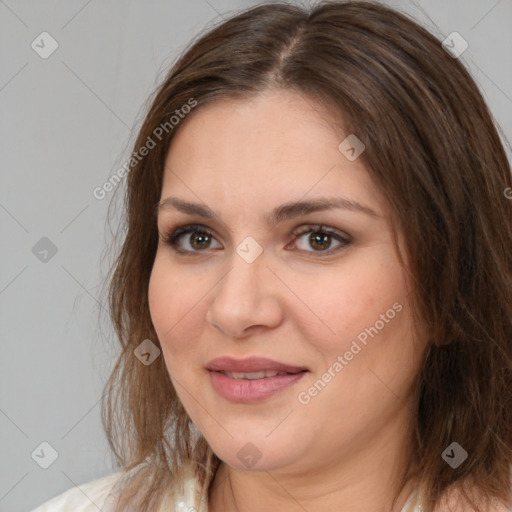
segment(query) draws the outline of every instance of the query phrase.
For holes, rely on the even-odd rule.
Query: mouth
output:
[[[298,382],[309,370],[305,368],[263,358],[254,358],[239,360],[228,357],[214,359],[207,366],[212,386],[219,395],[229,401],[236,403],[252,403],[266,399]]]

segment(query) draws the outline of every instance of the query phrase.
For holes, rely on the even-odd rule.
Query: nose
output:
[[[234,250],[229,269],[220,280],[213,290],[213,298],[208,308],[206,316],[207,322],[227,336],[234,338],[245,338],[258,329],[275,328],[283,321],[283,303],[280,298],[282,285],[267,265],[264,253],[251,263],[246,262]]]

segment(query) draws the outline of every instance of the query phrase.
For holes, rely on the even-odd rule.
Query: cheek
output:
[[[205,325],[205,292],[212,287],[206,284],[204,279],[198,278],[196,271],[188,276],[184,273],[170,268],[169,262],[157,254],[149,282],[148,293],[149,308],[154,327],[162,348],[164,358],[169,371],[176,374],[190,370],[191,364],[200,360],[199,347],[197,341],[201,338]]]
[[[407,301],[407,291],[402,269],[392,253],[386,249],[376,247],[365,252],[359,251],[357,256],[337,268],[306,275],[302,273],[299,280],[295,275],[297,296],[304,298],[304,303],[309,306],[310,312],[301,315],[295,314],[294,320],[300,319],[301,327],[310,343],[316,346],[318,351],[331,358],[333,354],[341,354],[350,347],[353,340],[359,339],[363,345],[365,340],[372,338],[376,326],[380,339],[382,333],[393,334],[402,322]],[[305,309],[303,304],[296,307]]]
[[[175,272],[166,270],[165,262],[157,255],[150,278],[148,292],[149,307],[152,321],[160,341],[165,350],[174,350],[171,340],[175,339],[176,332],[180,330],[181,325],[187,316],[187,309],[190,309],[187,298],[191,296],[190,289],[188,294],[185,292],[186,288],[177,276]]]

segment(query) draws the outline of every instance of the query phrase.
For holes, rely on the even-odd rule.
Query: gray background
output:
[[[149,95],[174,59],[200,31],[236,10],[259,3],[239,0],[141,1],[60,0],[32,1],[0,0],[0,177],[0,221],[2,236],[2,257],[0,269],[1,352],[0,361],[0,511],[26,511],[74,485],[100,477],[115,469],[100,422],[100,396],[117,348],[108,324],[96,320],[102,308],[100,292],[109,260],[104,250],[111,238],[105,224],[108,204],[115,192],[100,201],[92,195],[126,160]],[[512,0],[408,1],[382,2],[410,12],[441,39],[456,30],[470,43],[462,59],[470,69],[508,140],[512,140]],[[30,455],[45,440],[58,452],[58,457],[48,469],[41,468]],[[30,45],[45,30],[59,43],[56,51],[44,60]],[[51,240],[58,252],[44,254],[43,236]]]

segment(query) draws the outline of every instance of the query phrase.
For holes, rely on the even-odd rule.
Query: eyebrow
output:
[[[281,205],[275,208],[268,214],[263,217],[268,225],[273,227],[281,222],[303,215],[315,212],[337,209],[342,209],[358,213],[362,213],[376,219],[381,218],[374,210],[367,206],[363,205],[356,201],[340,197],[334,198],[317,198],[312,200],[289,202]],[[169,197],[156,204],[157,213],[164,210],[168,210],[173,208],[185,214],[194,215],[210,219],[218,218],[217,214],[205,204],[195,203],[187,201],[174,197]]]

